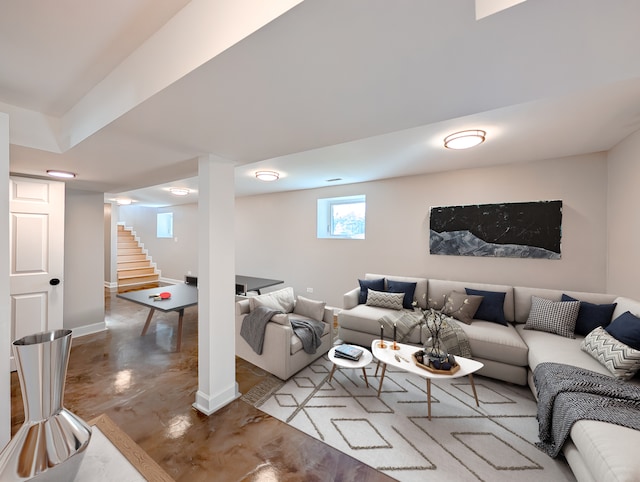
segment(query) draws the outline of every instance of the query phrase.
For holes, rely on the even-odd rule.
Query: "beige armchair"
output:
[[[236,301],[235,332],[236,355],[283,380],[287,379],[327,352],[332,347],[332,327],[334,308],[328,307],[323,303],[295,295],[291,287],[273,292]],[[240,334],[242,324],[246,316],[258,306],[265,306],[285,312],[274,316],[266,325],[262,354],[258,355]],[[301,341],[295,334],[289,321],[289,316],[294,316],[300,318],[310,318],[321,321],[325,324],[321,337],[321,344],[313,355],[305,352]]]

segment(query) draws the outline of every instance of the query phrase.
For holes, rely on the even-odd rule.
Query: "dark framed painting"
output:
[[[561,259],[562,211],[562,200],[545,201],[436,207],[430,207],[430,254],[439,255],[502,257],[548,259]]]

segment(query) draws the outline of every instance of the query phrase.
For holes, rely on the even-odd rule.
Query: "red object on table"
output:
[[[163,292],[159,295],[161,299],[169,299],[171,297],[171,293],[169,292]]]

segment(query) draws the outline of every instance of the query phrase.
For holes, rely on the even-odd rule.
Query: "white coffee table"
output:
[[[360,357],[358,361],[354,361],[343,358],[335,357],[335,351],[336,347],[332,347],[328,353],[329,360],[333,363],[329,378],[330,383],[336,368],[361,368],[362,370],[367,388],[369,387],[368,381],[365,369],[365,367],[371,363],[373,359],[373,355],[366,348],[360,347],[363,351],[362,355]]]
[[[460,365],[460,369],[454,373],[450,374],[446,374],[434,373],[420,367],[416,364],[412,357],[413,354],[420,349],[419,347],[397,343],[398,350],[392,350],[393,342],[385,341],[386,348],[380,348],[380,340],[378,339],[373,341],[371,346],[373,355],[383,365],[378,392],[378,398],[380,394],[386,370],[386,366],[390,365],[418,375],[425,378],[426,382],[428,403],[428,419],[431,420],[431,379],[446,379],[457,378],[468,376],[473,392],[477,407],[479,403],[472,375],[484,366],[481,362],[455,355],[456,362]]]

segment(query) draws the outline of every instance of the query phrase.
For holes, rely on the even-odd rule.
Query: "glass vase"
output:
[[[37,481],[70,481],[75,478],[91,438],[91,429],[85,422],[62,406],[66,374],[71,345],[71,330],[57,330],[28,336],[13,342],[13,350],[23,398],[25,421],[16,434],[0,453],[0,480],[4,482],[23,481],[37,477]]]

